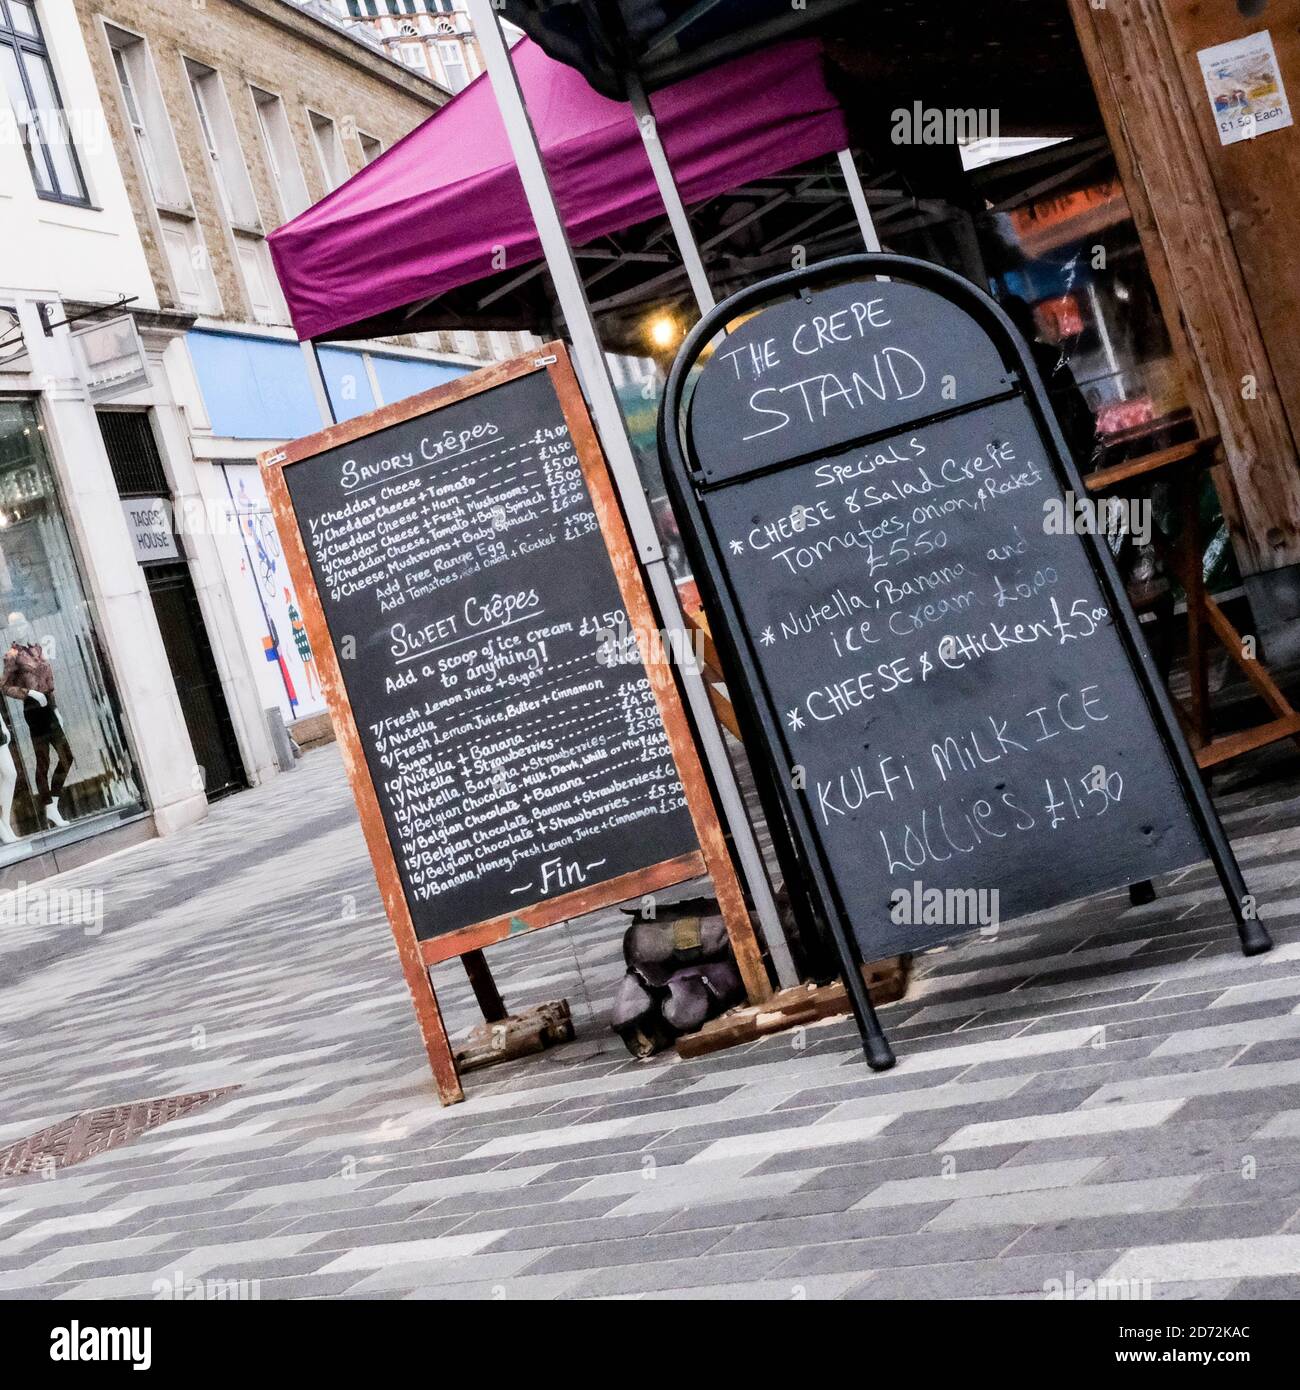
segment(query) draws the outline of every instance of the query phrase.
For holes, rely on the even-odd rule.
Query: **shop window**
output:
[[[143,809],[138,778],[126,743],[116,697],[103,660],[98,634],[78,573],[36,408],[27,400],[0,400],[0,647],[4,648],[0,689],[0,862],[11,862],[64,841],[108,818],[120,819]]]
[[[42,197],[58,201],[88,205],[89,197],[33,2],[29,0],[0,0],[0,78],[7,93],[37,193]]]

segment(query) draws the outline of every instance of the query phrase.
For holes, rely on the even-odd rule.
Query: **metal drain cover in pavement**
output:
[[[52,1167],[65,1168],[127,1143],[145,1133],[241,1089],[237,1084],[215,1089],[112,1106],[81,1112],[0,1149],[0,1178],[25,1175]]]

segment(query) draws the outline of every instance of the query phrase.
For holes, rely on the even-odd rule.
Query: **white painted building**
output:
[[[185,456],[184,427],[174,414],[164,359],[178,330],[161,314],[72,4],[5,0],[0,11],[0,242],[0,646],[4,667],[0,683],[0,883],[28,880],[198,819],[206,813],[205,773],[195,753],[159,621],[110,463],[99,411],[128,401],[149,405],[180,456]],[[230,622],[229,607],[206,587],[203,570],[211,555],[193,560],[201,600],[217,631]],[[116,310],[88,313],[124,301],[154,330],[141,363],[131,318]],[[270,758],[265,726],[259,721],[242,730],[254,768]],[[149,376],[129,396],[120,394],[130,370],[143,367]]]
[[[277,773],[278,723],[321,725],[325,701],[255,462],[260,452],[320,427],[319,405],[270,268],[266,232],[344,180],[447,98],[440,86],[407,70],[377,40],[339,43],[338,29],[282,0],[203,10],[198,20],[124,0],[0,0],[0,883],[29,880],[202,818],[210,801]],[[524,348],[532,335],[462,333],[415,341],[321,344],[319,360],[335,415],[347,419]],[[269,37],[298,45],[292,76]],[[244,52],[244,64],[215,65],[228,52]]]

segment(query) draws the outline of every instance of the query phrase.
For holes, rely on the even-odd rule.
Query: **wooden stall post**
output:
[[[1202,433],[1221,436],[1232,493],[1223,506],[1243,572],[1251,574],[1300,563],[1300,478],[1296,450],[1242,267],[1198,130],[1202,117],[1189,93],[1161,0],[1110,0],[1102,7],[1089,0],[1069,0],[1075,27],[1158,293],[1177,344],[1182,324],[1200,372],[1200,386],[1213,411],[1214,421],[1197,420]],[[1267,158],[1266,144],[1283,136],[1260,136],[1259,159]],[[1203,87],[1195,100],[1208,105]],[[1279,244],[1277,255],[1292,254]]]

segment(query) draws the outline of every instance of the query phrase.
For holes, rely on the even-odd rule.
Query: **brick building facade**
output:
[[[257,272],[271,276],[264,237],[399,139],[448,99],[442,88],[285,0],[200,0],[159,5],[155,0],[75,0],[81,23],[156,284],[164,306],[249,322],[286,322],[274,284],[257,284]],[[183,258],[188,257],[195,275],[187,279]]]

